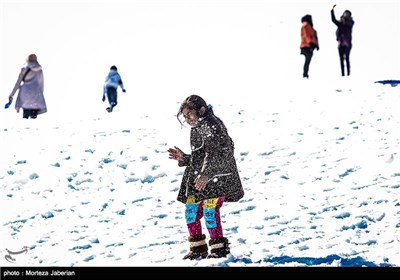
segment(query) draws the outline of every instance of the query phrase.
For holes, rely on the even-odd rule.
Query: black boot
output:
[[[182,258],[185,259],[183,260],[188,259],[192,260],[206,258],[208,254],[208,248],[207,244],[205,240],[207,236],[203,235],[191,236],[188,237],[188,241],[190,242],[190,252]]]
[[[23,109],[23,118],[28,119],[30,115],[30,109]]]
[[[229,244],[230,244],[227,238],[223,237],[218,237],[213,239],[212,238],[209,242],[209,244],[211,251],[211,252],[208,256],[208,258],[222,258],[227,256],[230,252]]]
[[[32,119],[36,119],[37,118],[38,110],[36,110],[32,109],[31,111],[30,109],[30,116]]]

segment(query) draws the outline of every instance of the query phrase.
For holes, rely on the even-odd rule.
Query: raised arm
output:
[[[331,19],[334,24],[338,26],[340,23],[336,18],[335,16],[334,9],[336,5],[334,5],[331,10],[330,12],[331,14]]]

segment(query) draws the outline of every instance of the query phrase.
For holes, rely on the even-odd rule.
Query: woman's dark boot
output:
[[[229,244],[230,244],[227,238],[223,237],[218,237],[213,239],[212,238],[209,242],[209,245],[211,250],[210,255],[209,253],[208,258],[222,258],[227,256],[230,252]]]
[[[30,109],[23,109],[23,118],[28,119],[30,115]]]
[[[36,119],[37,118],[38,110],[36,110],[32,109],[31,111],[30,109],[30,117],[34,119]]]
[[[188,241],[190,242],[190,252],[186,255],[185,255],[183,259],[188,259],[192,260],[206,258],[208,254],[208,248],[207,244],[205,240],[207,236],[203,235],[191,236],[188,237]]]

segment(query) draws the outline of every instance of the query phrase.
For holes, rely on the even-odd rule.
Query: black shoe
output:
[[[36,119],[37,118],[38,110],[31,110],[30,112],[30,116],[32,119]]]
[[[208,254],[208,252],[205,252],[199,253],[190,252],[184,256],[183,259],[184,260],[188,259],[193,260],[199,260],[207,258]]]
[[[24,119],[28,119],[30,115],[30,110],[28,109],[23,109],[23,117]]]
[[[223,249],[219,251],[212,253],[207,256],[208,259],[213,258],[225,258],[229,253],[230,255],[230,251],[229,248],[227,249]]]
[[[106,111],[110,113],[111,111],[112,113],[112,110],[109,106],[108,108],[107,106]]]

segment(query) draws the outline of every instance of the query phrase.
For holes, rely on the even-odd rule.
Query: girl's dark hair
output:
[[[205,112],[202,114],[205,115],[208,113],[213,113],[212,106],[207,104],[203,98],[197,95],[191,95],[185,99],[181,104],[181,105],[177,114],[177,118],[182,125],[182,122],[179,117],[182,115],[182,112],[184,108],[195,111],[197,116],[201,117],[200,109],[203,107],[205,108]]]
[[[308,22],[312,27],[313,25],[312,16],[308,14],[307,14],[301,18],[301,22],[303,23],[304,22]]]

